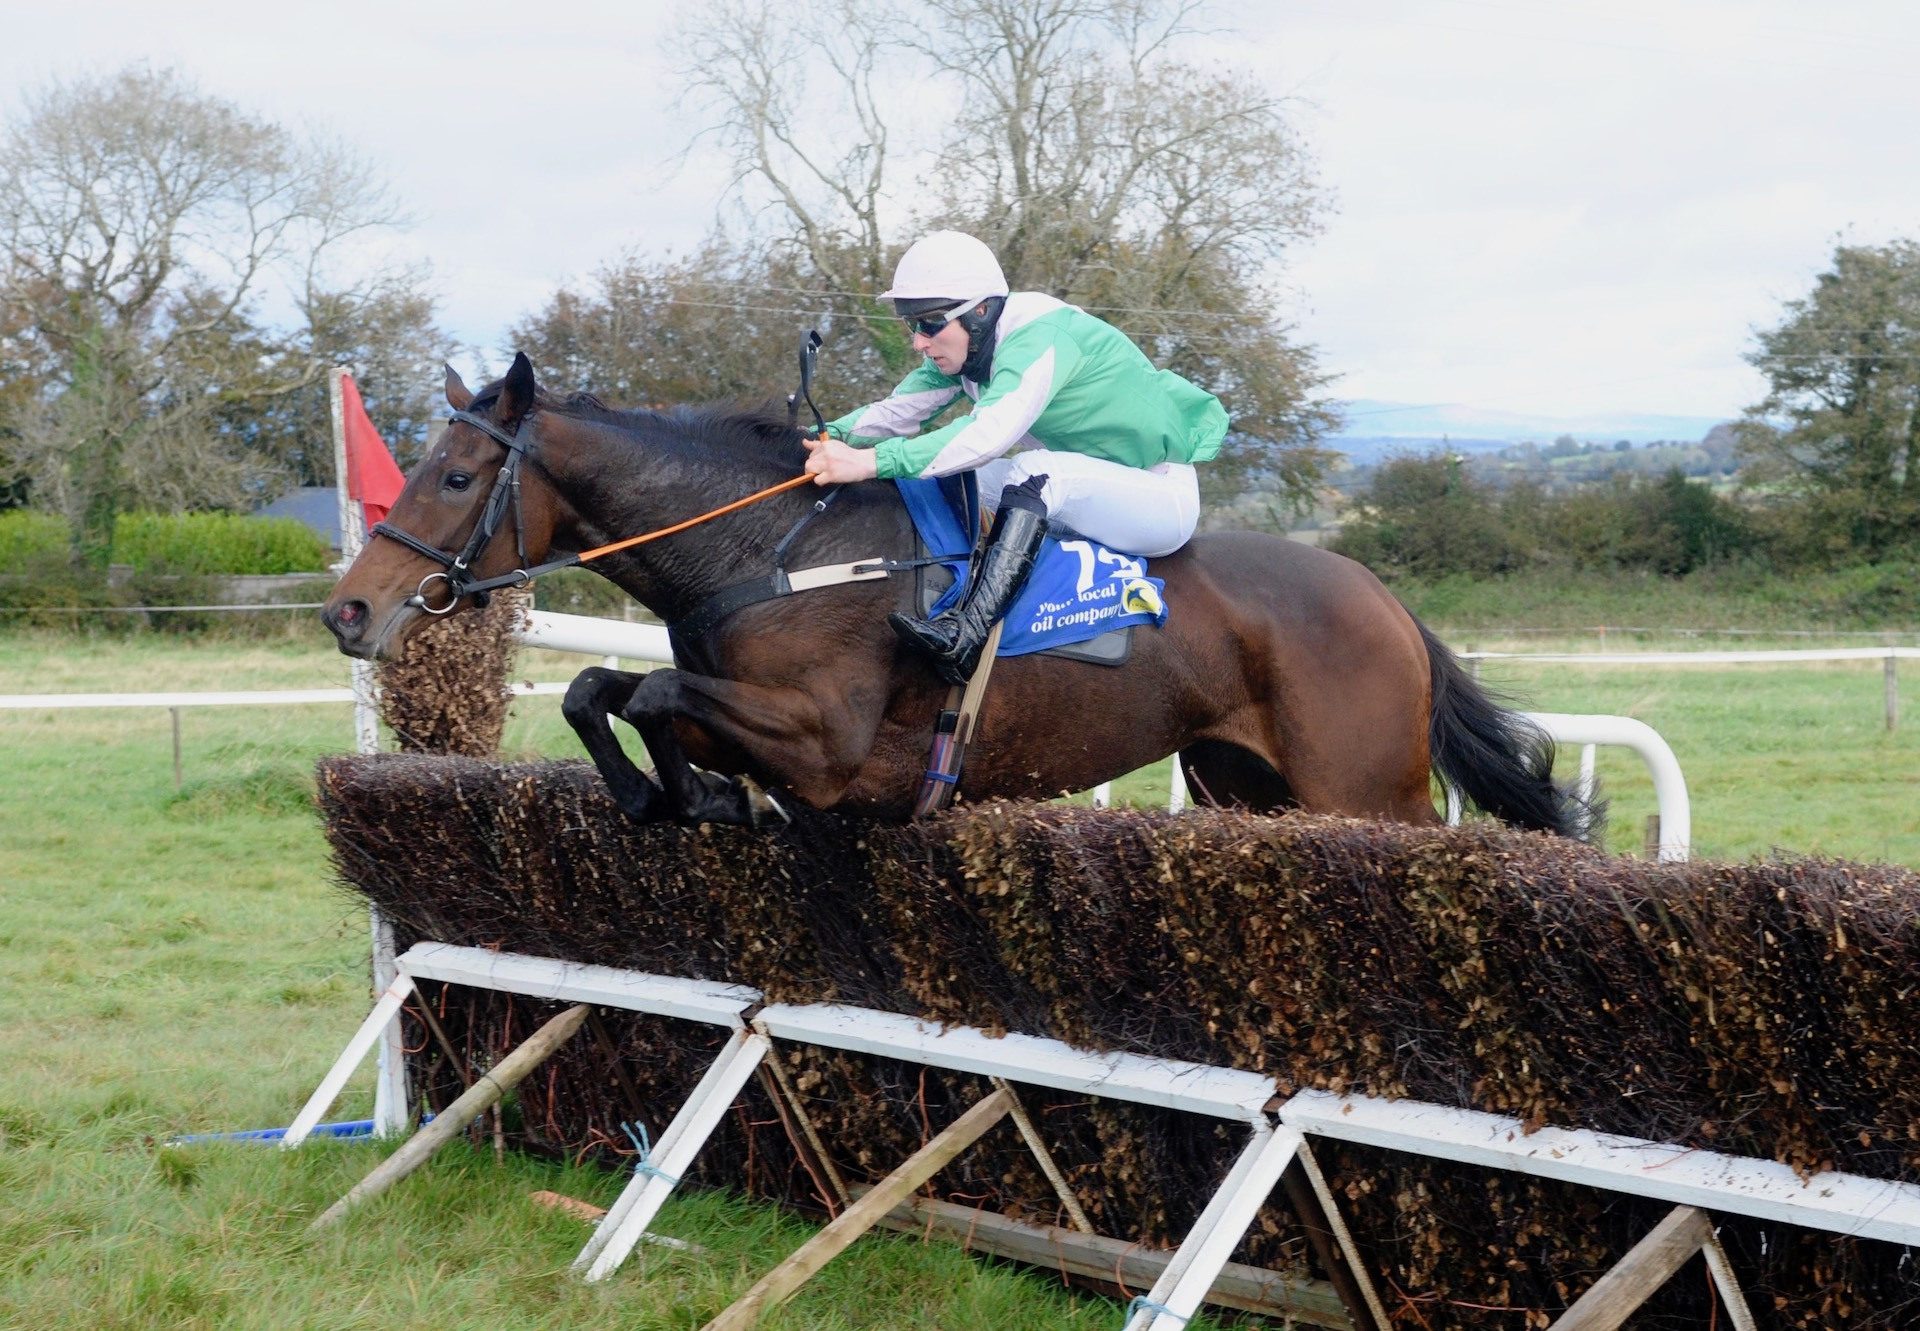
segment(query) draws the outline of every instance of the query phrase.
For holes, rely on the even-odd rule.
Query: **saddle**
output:
[[[713,629],[747,606],[818,587],[913,573],[916,607],[924,618],[937,613],[961,594],[957,571],[966,567],[979,519],[977,488],[972,474],[938,480],[896,482],[915,523],[915,551],[906,559],[871,558],[848,563],[788,571],[785,554],[804,527],[831,503],[837,490],[818,502],[776,547],[772,571],[723,588],[667,627],[677,666],[706,674],[718,669],[708,646]],[[1030,584],[1009,613],[999,655],[1041,654],[1105,666],[1122,666],[1130,656],[1132,628],[1143,623],[1157,624],[1166,616],[1160,581],[1146,576],[1144,561],[1106,550],[1067,528],[1051,528]]]

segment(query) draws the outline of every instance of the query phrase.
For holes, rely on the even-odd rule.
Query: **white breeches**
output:
[[[1166,462],[1146,470],[1070,451],[1029,450],[992,459],[977,468],[980,498],[989,512],[997,508],[1003,488],[1040,474],[1047,477],[1041,492],[1050,518],[1115,551],[1150,557],[1168,555],[1186,543],[1197,526],[1200,508],[1196,471],[1192,465]]]

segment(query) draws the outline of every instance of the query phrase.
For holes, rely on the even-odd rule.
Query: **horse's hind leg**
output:
[[[1201,740],[1184,747],[1177,756],[1191,794],[1197,802],[1218,807],[1241,807],[1254,812],[1269,812],[1296,804],[1296,798],[1284,777],[1268,762],[1240,745],[1218,740]]]
[[[563,702],[563,714],[575,731],[597,767],[619,809],[636,821],[654,821],[669,815],[666,793],[628,758],[611,728],[610,717],[622,714],[644,675],[592,666],[580,673],[569,687]]]

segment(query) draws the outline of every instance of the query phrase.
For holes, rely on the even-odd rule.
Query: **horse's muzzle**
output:
[[[358,599],[348,599],[322,608],[320,616],[322,623],[333,635],[339,648],[344,654],[360,659],[372,659],[376,654],[378,643],[368,630],[372,619],[371,609],[366,602]]]

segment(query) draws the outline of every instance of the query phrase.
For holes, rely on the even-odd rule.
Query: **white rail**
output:
[[[535,611],[530,613],[528,626],[516,636],[522,645],[581,654],[620,657],[670,664],[673,658],[667,630],[661,625],[631,623],[594,617]]]
[[[351,688],[319,688],[295,690],[223,691],[100,694],[79,693],[0,695],[0,710],[53,710],[110,708],[174,708],[230,706],[273,706],[354,703],[361,697]],[[520,682],[509,685],[512,692],[520,696],[562,696],[570,685],[566,682]]]
[[[1658,858],[1663,861],[1685,861],[1690,855],[1691,826],[1690,801],[1685,779],[1676,756],[1663,738],[1643,722],[1622,716],[1551,713],[1526,714],[1558,742],[1586,745],[1582,760],[1582,794],[1591,795],[1592,783],[1591,751],[1596,744],[1629,748],[1641,757],[1653,781],[1660,822]]]
[[[1819,649],[1713,650],[1662,652],[1615,652],[1609,651],[1545,653],[1466,651],[1455,653],[1462,660],[1496,660],[1589,665],[1647,665],[1799,663],[1920,659],[1920,648],[1893,646]]]
[[[775,1040],[868,1053],[1019,1083],[1163,1106],[1239,1122],[1250,1130],[1247,1143],[1150,1293],[1127,1309],[1127,1331],[1170,1331],[1188,1322],[1287,1164],[1298,1157],[1331,1221],[1343,1257],[1380,1325],[1387,1319],[1308,1145],[1309,1137],[1346,1141],[1822,1231],[1912,1246],[1920,1243],[1920,1185],[1828,1171],[1802,1178],[1784,1164],[1576,1128],[1530,1127],[1519,1120],[1445,1105],[1304,1090],[1288,1095],[1271,1079],[1242,1070],[1176,1062],[1122,1052],[1089,1052],[1053,1039],[924,1023],[906,1016],[839,1005],[772,1005],[752,1012],[758,993],[751,988],[422,942],[396,961],[398,979],[343,1051],[301,1113],[300,1125],[317,1121],[373,1042],[394,1025],[408,987],[422,977],[733,1027],[734,1038],[724,1046],[573,1264],[590,1282],[610,1275],[641,1238]],[[293,1149],[300,1139],[290,1130],[282,1145]]]
[[[1594,786],[1594,749],[1601,745],[1625,747],[1635,752],[1647,767],[1654,786],[1659,819],[1658,860],[1665,862],[1684,862],[1690,857],[1691,827],[1690,800],[1682,770],[1670,746],[1654,729],[1635,719],[1611,715],[1550,713],[1523,713],[1559,744],[1583,745],[1578,789],[1583,798],[1591,797]],[[1460,822],[1461,806],[1458,792],[1448,785],[1446,819],[1450,825]]]
[[[1559,743],[1583,745],[1581,779],[1585,792],[1591,792],[1594,745],[1628,746],[1641,756],[1653,778],[1661,825],[1659,856],[1662,860],[1685,860],[1690,848],[1690,807],[1684,779],[1672,749],[1646,724],[1624,717],[1552,713],[1527,713]],[[524,645],[557,651],[668,664],[673,658],[665,627],[591,617],[534,611],[518,639]],[[334,704],[362,701],[353,689],[334,688],[293,690],[0,695],[0,710],[103,708],[163,708],[261,705]],[[1670,655],[1691,661],[1705,658],[1858,660],[1884,658],[1891,652],[1920,656],[1920,649],[1842,649],[1835,652],[1682,653]],[[1177,760],[1171,773],[1168,808],[1175,813],[1186,807],[1188,791]],[[510,687],[520,696],[564,695],[565,682],[519,682]],[[1589,655],[1531,657],[1482,653],[1506,659],[1586,661],[1624,659]],[[1103,808],[1111,799],[1111,783],[1104,783],[1092,792],[1095,805]],[[1458,794],[1448,791],[1448,822],[1458,822]]]

